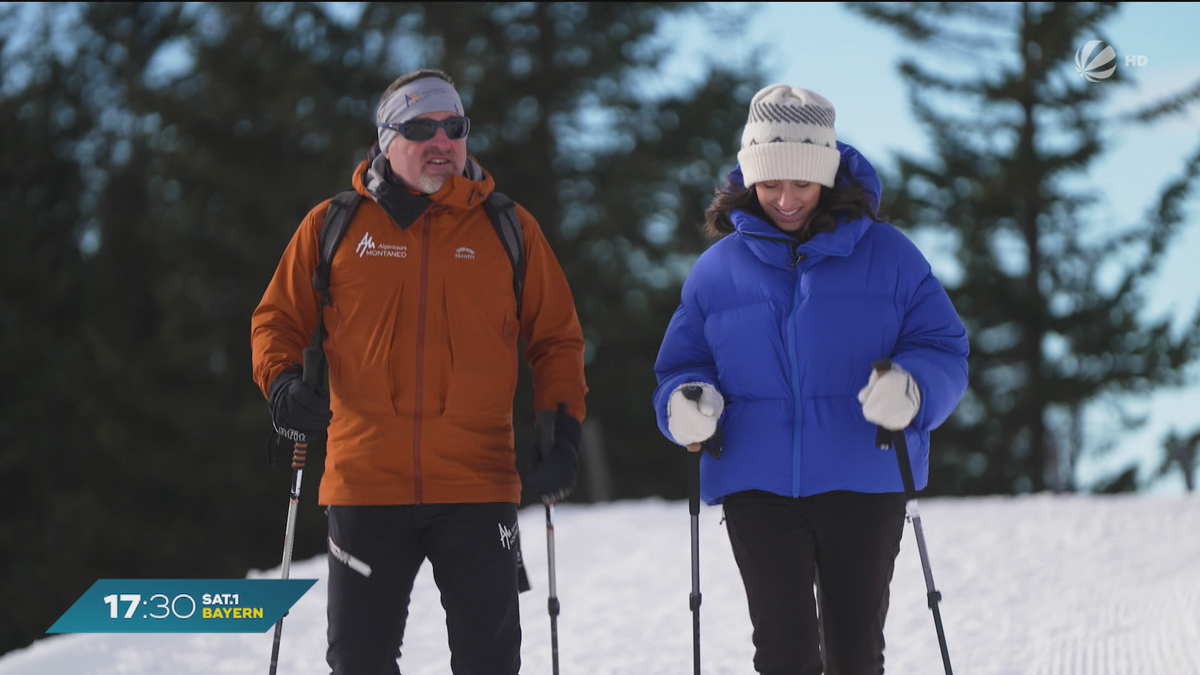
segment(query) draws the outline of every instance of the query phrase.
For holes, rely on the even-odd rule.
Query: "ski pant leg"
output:
[[[795,499],[758,491],[749,491],[728,495],[723,499],[726,524],[734,555],[746,589],[755,647],[754,667],[757,672],[766,675],[821,675],[822,669],[816,602],[814,596],[814,576],[816,572],[816,537],[812,526],[802,514]]]
[[[825,642],[826,675],[878,675],[884,673],[884,626],[890,597],[889,588],[903,532],[905,505],[905,495],[896,493],[873,494],[838,491],[805,498],[813,522],[817,524],[817,562],[821,595],[821,613]]]
[[[437,504],[431,514],[423,537],[446,615],[452,674],[457,675],[517,675],[520,669],[521,632],[518,591],[517,558],[517,505],[511,503]]]
[[[415,578],[423,560],[416,506],[330,506],[328,510],[329,551],[328,604],[327,610],[328,630],[327,661],[334,675],[399,675],[398,660],[407,618],[409,602]],[[371,567],[368,577],[363,564]]]

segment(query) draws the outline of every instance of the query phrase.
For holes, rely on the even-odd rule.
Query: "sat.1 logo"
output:
[[[1114,49],[1100,40],[1090,40],[1081,47],[1075,54],[1075,65],[1078,73],[1089,82],[1098,82],[1109,78],[1115,73],[1117,65],[1117,55]],[[1148,58],[1143,55],[1126,55],[1124,66],[1144,66],[1148,64]]]

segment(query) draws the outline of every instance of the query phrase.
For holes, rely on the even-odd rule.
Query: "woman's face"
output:
[[[760,205],[774,224],[782,231],[792,233],[803,230],[812,218],[819,201],[821,184],[804,181],[780,181],[757,182],[754,186]]]

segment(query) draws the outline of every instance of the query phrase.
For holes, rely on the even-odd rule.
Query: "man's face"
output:
[[[463,173],[467,157],[466,138],[452,140],[447,137],[444,129],[438,128],[432,138],[424,141],[410,141],[398,133],[387,150],[387,157],[393,173],[411,188],[426,194],[438,191],[450,176]],[[454,116],[453,112],[445,111],[425,114],[418,117],[441,121]]]

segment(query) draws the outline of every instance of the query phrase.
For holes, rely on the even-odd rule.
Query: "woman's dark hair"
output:
[[[851,181],[831,188],[822,185],[818,205],[803,234],[806,239],[818,233],[835,231],[837,220],[850,221],[865,215],[875,222],[882,222],[876,212],[877,206],[873,197],[856,182]],[[736,231],[729,215],[731,210],[742,210],[761,218],[769,224],[774,223],[767,215],[758,200],[756,190],[735,185],[727,181],[723,188],[718,188],[705,214],[705,221],[701,228],[706,235],[716,239]]]

